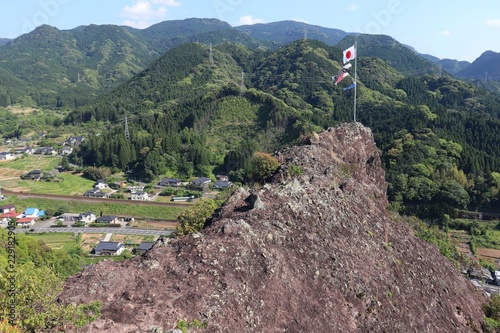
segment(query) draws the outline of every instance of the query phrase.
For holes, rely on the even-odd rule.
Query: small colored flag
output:
[[[335,81],[335,85],[336,85],[342,81],[345,77],[349,76],[349,73],[347,72],[343,72],[338,75],[334,76],[333,79]]]
[[[336,85],[343,79],[348,76],[349,76],[349,72],[348,74],[347,70],[352,67],[352,65],[351,64],[347,64],[340,68],[340,69],[337,75],[332,77],[332,78],[335,82],[335,86]]]
[[[351,85],[345,88],[344,89],[344,90],[348,90],[352,89],[356,87],[356,83],[354,81]]]
[[[354,45],[343,51],[343,60],[344,64],[356,58],[356,50],[355,45]]]

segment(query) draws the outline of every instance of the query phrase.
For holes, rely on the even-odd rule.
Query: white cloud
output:
[[[137,0],[132,6],[126,6],[121,9],[121,15],[126,19],[122,24],[138,28],[145,28],[158,21],[166,18],[168,13],[167,7],[176,7],[182,5],[174,0]]]
[[[155,4],[161,4],[165,5],[169,7],[177,7],[182,5],[174,0],[152,0],[152,3]]]
[[[487,26],[496,27],[500,27],[500,19],[487,19],[485,22]]]
[[[451,32],[447,30],[443,30],[445,31],[441,31],[440,30],[439,35],[444,36],[452,36],[452,32]]]
[[[251,15],[246,15],[239,18],[239,25],[251,25],[259,23],[264,23],[264,20],[256,18],[252,18],[254,17]]]
[[[130,19],[139,20],[147,20],[159,17],[164,17],[168,11],[164,7],[154,8],[149,1],[143,0],[139,0],[134,5],[130,6],[125,6],[121,12],[123,16]]]
[[[348,6],[347,9],[349,11],[357,11],[359,8],[359,6],[355,4],[352,4]]]
[[[290,20],[297,22],[306,23],[307,25],[308,21],[304,19],[299,19],[293,18]]]

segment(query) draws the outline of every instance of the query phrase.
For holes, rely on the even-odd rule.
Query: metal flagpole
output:
[[[354,45],[355,55],[355,71],[354,84],[355,82],[354,91],[354,121],[356,124],[356,117],[357,99],[357,63],[358,53],[357,46],[357,42],[356,40]]]

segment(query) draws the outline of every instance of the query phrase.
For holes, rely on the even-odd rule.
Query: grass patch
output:
[[[15,186],[17,189],[22,188],[31,193],[49,194],[58,195],[68,195],[75,196],[82,195],[85,191],[93,188],[94,182],[79,176],[68,173],[62,173],[57,176],[60,181],[56,182],[52,181],[48,182],[44,181],[39,181],[19,180]],[[8,188],[7,185],[13,185],[11,180],[9,184],[4,184],[5,188]]]
[[[1,203],[5,204],[15,204],[17,211],[23,211],[28,207],[35,207],[46,211],[49,216],[55,212],[60,211],[71,213],[80,213],[90,211],[97,215],[103,215],[130,216],[135,218],[150,219],[169,221],[176,221],[178,215],[185,209],[181,207],[149,206],[143,205],[123,204],[107,202],[100,202],[64,201],[39,198],[19,198],[10,196]]]
[[[32,170],[37,170],[50,171],[60,165],[62,158],[57,156],[55,156],[29,155],[31,156],[21,157],[14,160],[2,163],[2,167],[25,171],[26,173]]]
[[[43,241],[46,245],[55,250],[63,250],[66,252],[73,247],[76,243],[76,238],[73,233],[37,233],[28,235],[40,241]]]
[[[500,230],[488,229],[486,231],[485,229],[485,234],[477,235],[474,236],[475,241],[477,247],[484,248],[499,250],[500,250]]]
[[[155,236],[137,235],[113,234],[111,238],[111,241],[120,242],[128,246],[138,245],[142,242],[150,242],[154,241]]]

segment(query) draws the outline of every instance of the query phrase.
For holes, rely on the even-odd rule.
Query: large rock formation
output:
[[[303,145],[286,149],[277,155],[282,165],[267,185],[259,188],[239,189],[207,223],[202,232],[179,239],[161,239],[148,254],[120,263],[105,261],[86,269],[68,280],[60,297],[61,302],[80,303],[98,299],[103,302],[101,318],[80,331],[85,332],[146,332],[173,329],[178,320],[206,322],[207,327],[195,332],[344,332],[479,332],[483,318],[481,306],[486,300],[436,248],[415,238],[407,224],[391,217],[391,213],[387,211],[386,184],[378,150],[369,129],[357,124],[347,124],[320,133]]]

